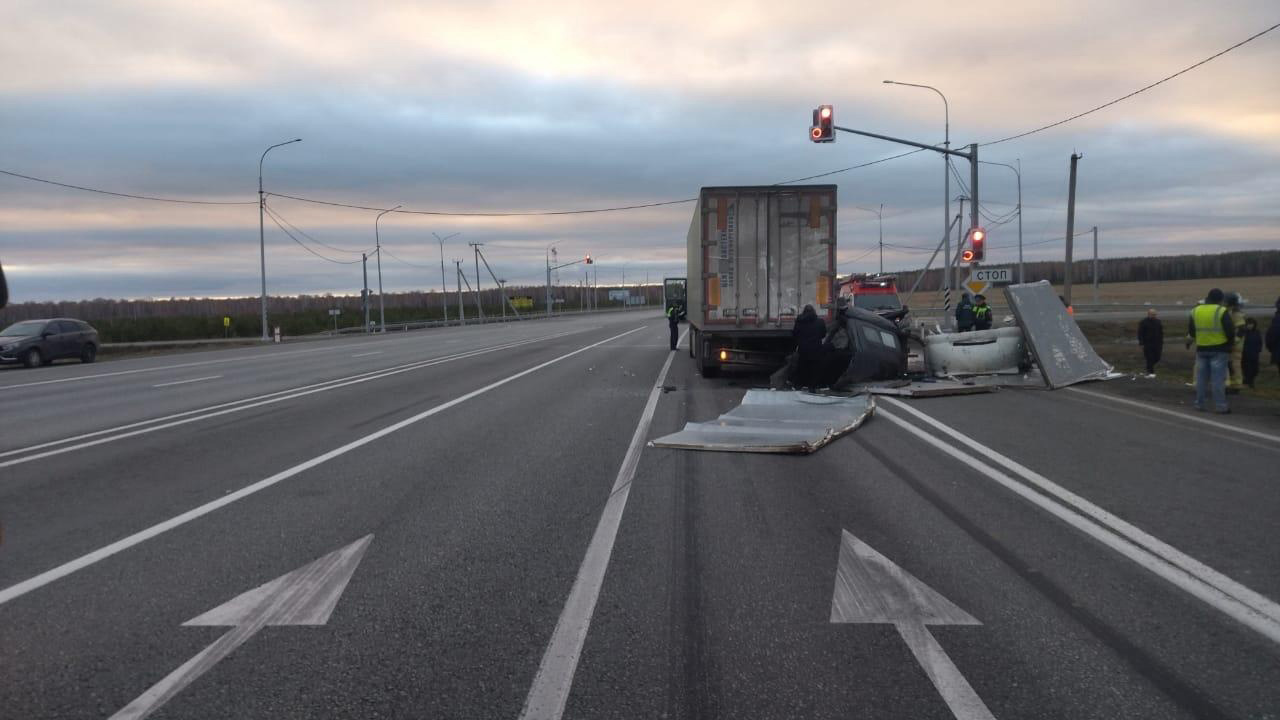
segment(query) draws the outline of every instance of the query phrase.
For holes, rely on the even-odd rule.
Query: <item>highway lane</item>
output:
[[[809,457],[777,457],[640,449],[612,551],[599,566],[600,519],[626,478],[628,448],[648,405],[655,409],[646,439],[729,409],[758,377],[699,378],[684,353],[669,357],[661,318],[567,321],[567,335],[130,438],[0,470],[0,510],[7,532],[0,550],[0,592],[103,546],[296,467],[296,474],[0,603],[0,717],[108,717],[227,630],[181,624],[239,594],[371,533],[373,538],[327,626],[268,627],[171,700],[155,717],[519,717],[574,590],[592,564],[605,569],[599,600],[587,613],[581,660],[552,659],[574,671],[563,717],[953,717],[892,626],[830,623],[842,532],[853,534],[983,623],[979,626],[933,627],[932,634],[995,717],[1272,717],[1280,703],[1280,653],[1272,642],[899,426],[929,428],[928,423],[889,403],[863,429]],[[1274,599],[1275,544],[1267,541],[1274,461],[1261,440],[1219,455],[1233,481],[1229,488],[1195,478],[1224,439],[1191,422],[1150,420],[1142,411],[1059,392],[1003,392],[990,396],[910,402],[909,406],[971,435],[974,442],[1021,462]],[[427,416],[314,465],[308,461],[434,410]],[[1166,464],[1147,468],[1137,460],[1159,451]],[[668,358],[667,392],[652,390]]]

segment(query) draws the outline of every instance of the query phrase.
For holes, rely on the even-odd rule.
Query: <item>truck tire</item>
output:
[[[699,372],[704,378],[713,378],[719,375],[720,369],[719,365],[714,363],[710,357],[711,352],[710,343],[705,340],[700,334],[697,346],[697,364]]]

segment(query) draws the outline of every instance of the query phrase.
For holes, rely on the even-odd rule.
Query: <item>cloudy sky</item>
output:
[[[125,193],[245,205],[191,205],[127,199],[66,189],[0,174],[0,254],[16,299],[256,295],[259,290],[257,163],[266,146],[299,136],[303,142],[272,150],[264,164],[267,191],[372,207],[480,213],[602,208],[691,198],[704,185],[773,183],[856,165],[903,152],[899,146],[843,134],[834,145],[807,142],[810,110],[832,102],[840,125],[932,142],[943,141],[943,102],[931,91],[881,84],[884,79],[930,84],[947,93],[952,143],[988,142],[1065,118],[1140,88],[1280,22],[1276,0],[1057,1],[728,3],[511,1],[427,2],[59,2],[8,0],[0,6],[0,170]],[[1069,155],[1081,151],[1076,227],[1099,226],[1102,256],[1280,248],[1280,29],[1168,83],[1062,127],[981,149],[984,160],[1022,164],[1026,257],[1062,257]],[[623,212],[506,218],[389,214],[380,223],[387,291],[439,287],[441,251],[431,234],[461,233],[444,246],[445,260],[472,258],[467,242],[482,242],[493,269],[513,283],[540,282],[545,247],[555,242],[563,261],[592,253],[602,283],[683,274],[684,238],[692,206],[686,203]],[[854,206],[883,208],[886,269],[918,268],[941,236],[943,164],[935,154],[922,153],[821,179],[839,184],[841,271],[877,269],[877,217]],[[332,260],[351,261],[374,243],[374,213],[271,197],[268,207],[311,238],[298,238]],[[359,266],[321,260],[266,219],[268,290],[274,294],[359,291]],[[994,264],[1016,259],[1017,221],[1008,222],[1017,199],[1013,172],[983,165],[981,183]]]

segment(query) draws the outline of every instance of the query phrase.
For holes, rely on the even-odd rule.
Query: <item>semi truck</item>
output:
[[[795,319],[807,304],[829,323],[834,316],[835,304],[837,186],[833,185],[749,186],[702,187],[694,210],[687,238],[687,318],[690,324],[689,352],[704,377],[714,376],[723,368],[750,368],[769,372],[784,364],[787,353],[795,346],[790,335]]]

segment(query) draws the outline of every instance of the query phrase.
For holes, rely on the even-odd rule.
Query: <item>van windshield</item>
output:
[[[882,294],[862,294],[854,295],[853,298],[855,307],[871,311],[882,310],[897,310],[901,308],[901,302],[896,294],[884,293]]]

